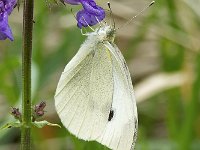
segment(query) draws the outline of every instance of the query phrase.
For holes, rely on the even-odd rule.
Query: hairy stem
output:
[[[32,39],[33,19],[33,12],[34,0],[24,0],[23,20],[23,41],[22,60],[22,118],[21,137],[21,150],[30,150],[31,148],[31,114],[32,116],[31,107],[31,66],[32,46]]]

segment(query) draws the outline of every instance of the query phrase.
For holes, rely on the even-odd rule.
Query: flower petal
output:
[[[81,3],[84,9],[90,13],[91,14],[95,14],[93,15],[98,16],[102,15],[103,12],[104,14],[104,10],[100,7],[97,5],[96,4],[93,0],[82,0]]]
[[[86,27],[89,25],[90,26],[91,26],[95,25],[101,21],[105,18],[105,14],[104,10],[103,13],[101,15],[97,16],[93,14],[88,13],[86,10],[82,10],[78,12],[76,16],[77,21],[78,21],[77,25],[79,28]]]
[[[6,12],[0,16],[0,40],[6,40],[4,39],[9,38],[12,42],[14,40],[11,29],[10,28],[8,24],[8,15]]]
[[[15,6],[17,2],[17,0],[6,0],[5,5],[5,9],[8,14],[9,15],[10,15]]]

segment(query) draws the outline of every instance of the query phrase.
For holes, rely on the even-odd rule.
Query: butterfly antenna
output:
[[[128,21],[117,29],[120,29],[127,25],[131,23],[131,21],[135,19],[136,17],[140,15],[147,9],[155,3],[155,1],[152,1],[151,3],[142,10],[136,15],[133,17]]]
[[[112,19],[114,30],[115,28],[115,22],[113,14],[111,7],[111,6],[110,2],[107,2],[107,4],[109,8],[110,12],[110,16]]]
[[[97,21],[101,28],[101,25],[102,27],[101,23],[97,17],[95,15],[95,17]]]

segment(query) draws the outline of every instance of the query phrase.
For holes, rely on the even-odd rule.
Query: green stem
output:
[[[31,148],[31,114],[32,116],[31,107],[31,66],[32,46],[32,39],[33,19],[33,12],[34,0],[24,0],[23,20],[23,41],[22,60],[22,106],[22,118],[21,137],[21,150],[30,150]]]

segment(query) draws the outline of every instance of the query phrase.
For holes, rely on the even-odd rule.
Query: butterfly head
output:
[[[96,30],[96,34],[99,38],[100,41],[103,41],[114,42],[115,34],[116,34],[116,30],[117,29],[113,28],[113,26],[105,26],[101,27]]]

